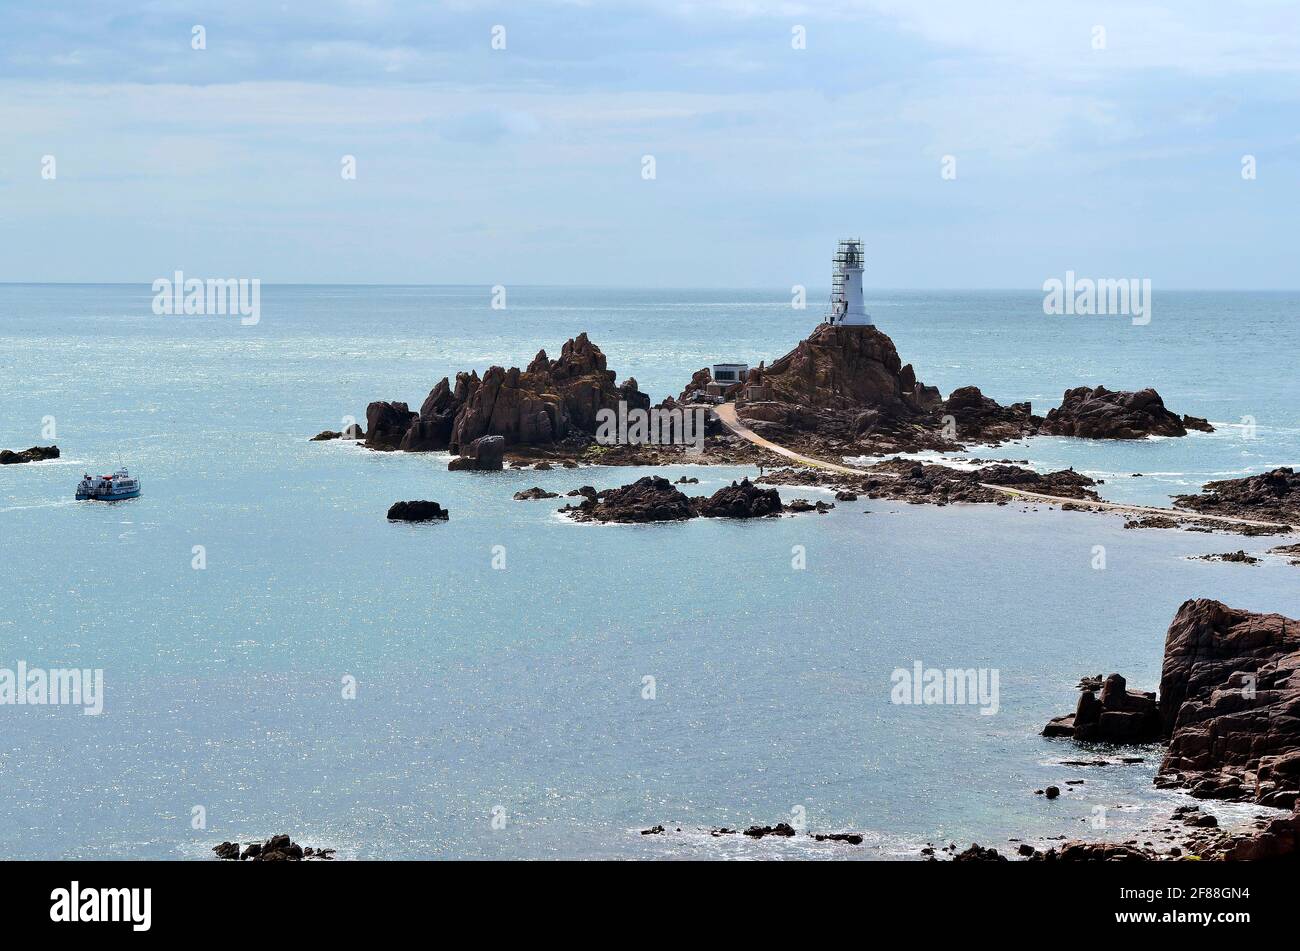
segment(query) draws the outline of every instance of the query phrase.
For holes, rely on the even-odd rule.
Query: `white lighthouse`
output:
[[[862,280],[865,263],[862,239],[845,239],[840,241],[835,255],[830,308],[827,319],[828,323],[855,326],[872,326],[872,320],[864,310]]]

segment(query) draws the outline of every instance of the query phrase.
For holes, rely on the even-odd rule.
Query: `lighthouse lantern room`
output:
[[[865,263],[862,239],[845,239],[840,241],[835,255],[830,308],[827,321],[832,324],[871,326],[873,322],[864,309],[862,280]]]

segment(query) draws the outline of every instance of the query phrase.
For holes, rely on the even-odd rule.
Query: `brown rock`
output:
[[[1200,495],[1183,495],[1175,497],[1174,505],[1206,514],[1227,515],[1284,523],[1300,523],[1300,476],[1291,467],[1282,467],[1266,473],[1238,479],[1213,481],[1204,486]]]
[[[505,445],[505,438],[498,435],[480,436],[465,447],[462,454],[449,461],[448,471],[502,471]]]
[[[740,519],[781,515],[783,507],[779,493],[774,489],[760,489],[746,478],[719,490],[710,497],[694,500],[695,510],[701,517],[736,518]]]
[[[59,458],[61,452],[55,444],[47,447],[34,446],[19,452],[7,450],[0,450],[0,465],[20,464]]]
[[[1111,391],[1099,386],[1094,388],[1078,387],[1066,391],[1060,407],[1049,411],[1040,428],[1041,433],[1090,438],[1140,439],[1150,435],[1185,436],[1187,431],[1182,419],[1166,409],[1162,399],[1154,389],[1148,388],[1135,392]]]
[[[1253,801],[1272,806],[1292,807],[1300,796],[1300,675],[1300,622],[1277,614],[1255,614],[1204,598],[1183,603],[1167,631],[1159,704],[1170,744],[1159,771],[1169,785],[1191,786],[1192,796]]]

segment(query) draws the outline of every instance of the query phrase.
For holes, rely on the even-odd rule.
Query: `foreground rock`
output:
[[[1079,740],[1121,743],[1147,743],[1159,740],[1163,734],[1162,720],[1154,692],[1128,691],[1124,677],[1114,673],[1105,679],[1098,698],[1089,682],[1085,681],[1075,713],[1055,718],[1046,725],[1041,735],[1051,737],[1072,737]]]
[[[479,437],[466,446],[462,454],[450,460],[447,471],[501,471],[503,467],[505,440],[502,436],[493,435]]]
[[[577,447],[588,445],[597,428],[597,413],[604,408],[616,410],[621,401],[630,409],[649,409],[649,397],[640,392],[633,377],[617,385],[615,372],[607,369],[605,354],[583,334],[564,343],[559,359],[552,360],[541,350],[525,370],[491,366],[480,379],[477,371],[457,373],[454,384],[445,377],[434,386],[416,413],[400,402],[372,402],[367,409],[367,446],[374,449],[419,452],[448,450],[466,456],[467,448],[483,437],[501,437],[504,446],[550,446],[577,434],[588,438],[577,440]]]
[[[59,458],[60,452],[56,444],[46,447],[34,446],[22,451],[0,450],[0,465],[20,464]]]
[[[387,518],[396,521],[419,522],[449,519],[449,513],[436,502],[423,500],[400,501],[393,504],[388,511]]]
[[[1256,614],[1227,606],[1215,600],[1197,599],[1182,604],[1167,633],[1160,691],[1160,711],[1170,743],[1156,780],[1159,785],[1188,787],[1193,797],[1251,801],[1284,808],[1294,807],[1300,794],[1300,647],[1300,622],[1277,614]]]
[[[276,835],[262,843],[249,843],[242,852],[238,843],[224,842],[212,848],[218,859],[228,860],[281,861],[332,860],[336,850],[332,848],[323,848],[303,847],[291,841],[289,835]]]
[[[1039,430],[1043,434],[1091,438],[1138,439],[1153,435],[1179,437],[1186,436],[1189,422],[1194,428],[1213,431],[1205,420],[1189,417],[1180,417],[1166,408],[1160,396],[1152,387],[1134,392],[1112,391],[1099,386],[1074,388],[1066,391],[1060,407],[1049,411]]]
[[[1199,495],[1183,495],[1175,497],[1174,506],[1206,514],[1232,516],[1288,524],[1300,524],[1300,476],[1291,467],[1282,467],[1266,473],[1237,479],[1213,481],[1206,484]]]

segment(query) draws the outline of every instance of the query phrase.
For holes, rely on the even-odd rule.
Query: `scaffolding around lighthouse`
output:
[[[840,241],[835,255],[830,306],[827,322],[834,324],[869,326],[874,324],[864,308],[862,280],[865,266],[865,258],[862,239],[845,239]]]

